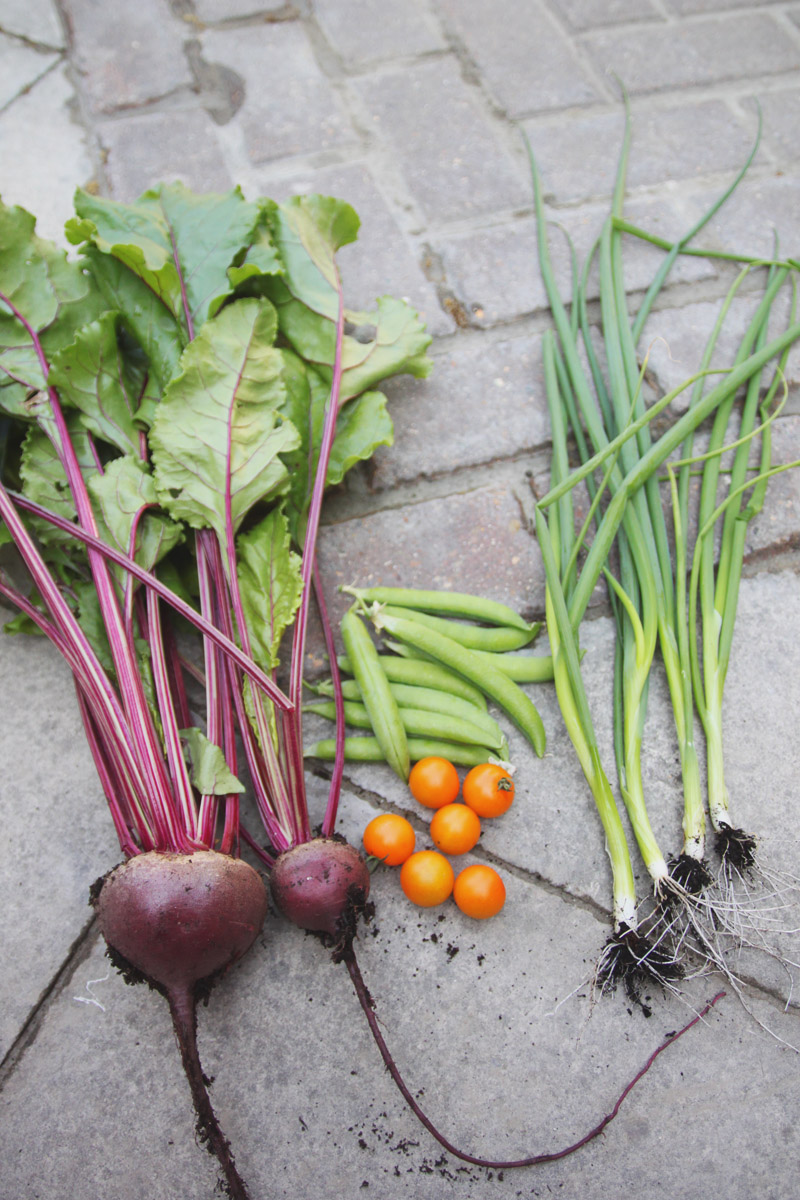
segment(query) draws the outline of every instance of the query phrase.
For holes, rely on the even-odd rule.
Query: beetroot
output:
[[[292,922],[304,929],[326,935],[339,950],[352,941],[358,916],[363,912],[370,890],[370,874],[362,855],[345,841],[331,838],[316,838],[293,847],[279,856],[270,874],[271,895],[278,910]]]
[[[259,874],[243,861],[212,850],[191,853],[151,852],[135,856],[108,873],[93,898],[101,930],[116,963],[131,982],[142,977],[166,997],[197,1116],[198,1135],[217,1158],[223,1170],[229,1195],[236,1200],[247,1200],[247,1191],[236,1169],[229,1144],[220,1127],[209,1098],[196,1044],[196,1006],[199,991],[207,991],[216,977],[247,951],[261,928],[267,909],[267,892]]]
[[[259,932],[266,912],[266,892],[259,874],[244,861],[213,851],[198,851],[189,855],[159,852],[143,853],[118,866],[106,877],[96,903],[100,927],[109,946],[141,972],[147,980],[167,992],[189,988],[223,970],[246,952]]]

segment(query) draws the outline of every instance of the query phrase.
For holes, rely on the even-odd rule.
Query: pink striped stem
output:
[[[302,698],[304,661],[312,578],[316,560],[316,546],[324,492],[330,458],[336,431],[342,376],[342,356],[344,329],[344,304],[340,278],[335,266],[338,301],[335,356],[330,395],[326,411],[319,457],[311,498],[301,561],[302,599],[295,622],[292,648],[289,697],[294,709],[293,718],[285,723],[288,765],[292,786],[298,796],[303,798],[303,840],[310,840],[311,833],[305,796],[304,765],[302,743]]]

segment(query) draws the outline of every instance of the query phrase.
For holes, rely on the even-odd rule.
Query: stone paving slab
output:
[[[34,1007],[46,993],[77,938],[89,922],[88,886],[112,864],[119,852],[82,729],[70,673],[44,639],[5,636],[0,651],[0,760],[3,764],[4,828],[0,897],[6,923],[2,946],[2,1003],[0,1007],[0,1058],[5,1056]],[[8,610],[0,607],[0,621],[4,625]]]

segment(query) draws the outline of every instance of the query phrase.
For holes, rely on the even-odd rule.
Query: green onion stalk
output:
[[[732,422],[732,397],[716,413],[703,469],[689,613],[689,637],[691,671],[695,696],[707,743],[708,805],[723,872],[749,870],[755,863],[756,838],[733,824],[724,770],[722,735],[722,701],[730,657],[748,524],[762,509],[772,465],[772,422],[782,406],[774,405],[789,350],[787,345],[762,402],[762,371],[748,382],[738,427],[738,436],[729,448],[735,451],[728,479],[727,499],[718,504],[722,472],[721,457]],[[771,301],[786,278],[785,268],[772,268],[769,286],[748,331],[759,348],[765,344]],[[748,480],[752,438],[761,434],[757,478]],[[715,565],[714,531],[721,519],[718,559]],[[792,279],[791,321],[796,316],[796,286]],[[685,458],[680,471],[688,474],[689,464]],[[752,490],[748,503],[744,503],[747,489]]]
[[[622,982],[630,998],[638,1003],[641,983],[656,980],[662,984],[680,976],[680,965],[640,931],[634,874],[627,840],[613,791],[603,764],[581,673],[578,640],[569,612],[565,586],[570,589],[573,579],[575,538],[570,490],[564,490],[548,519],[538,504],[534,516],[546,574],[546,620],[554,667],[554,680],[561,713],[592,795],[602,824],[612,873],[612,910],[613,930],[597,966],[598,983],[612,988]],[[553,483],[567,479],[566,438],[562,412],[551,390],[547,391],[553,423]],[[547,333],[544,340],[545,370],[550,375],[553,351],[552,334]]]
[[[641,746],[650,669],[656,647],[659,609],[654,565],[658,558],[645,494],[640,494],[624,510],[618,542],[622,581],[607,575],[615,598],[621,650],[617,657],[615,689],[615,740],[622,793],[636,840],[658,896],[670,886],[668,863],[658,844],[646,808],[641,773]],[[641,409],[639,371],[634,352],[628,355],[636,376],[626,368],[619,315],[620,293],[613,275],[622,280],[621,262],[612,262],[609,221],[601,245],[601,304],[604,308],[607,352],[612,384],[607,390],[587,336],[585,342],[595,389],[589,383],[579,355],[576,329],[581,321],[569,320],[552,273],[538,170],[529,147],[537,219],[540,269],[550,302],[563,357],[563,366],[554,372],[583,461],[589,461],[588,440],[596,452],[606,450],[619,425],[630,428],[631,418]],[[607,474],[610,493],[617,493],[634,454],[632,440],[621,442],[616,450],[622,461],[613,460]],[[585,315],[585,271],[572,314]],[[616,411],[612,411],[609,396],[615,396]],[[547,390],[553,392],[552,377]],[[591,488],[589,472],[585,477]]]

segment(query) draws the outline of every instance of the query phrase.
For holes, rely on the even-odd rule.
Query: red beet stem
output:
[[[198,1052],[196,1034],[196,1002],[193,987],[167,988],[166,995],[186,1077],[188,1081],[197,1118],[197,1133],[210,1152],[217,1158],[224,1175],[227,1191],[232,1200],[250,1200],[243,1180],[237,1171],[229,1142],[222,1131],[210,1100]]]
[[[420,1107],[406,1085],[381,1033],[374,1010],[371,996],[363,979],[351,944],[344,951],[341,956],[347,967],[356,992],[383,1060],[396,1085],[416,1117],[447,1152],[464,1161],[478,1166],[501,1170],[537,1165],[565,1158],[596,1138],[616,1116],[623,1102],[634,1087],[647,1072],[661,1053],[676,1042],[706,1015],[726,993],[721,991],[684,1027],[669,1037],[653,1052],[639,1071],[625,1087],[612,1108],[595,1127],[577,1141],[563,1149],[514,1160],[494,1160],[478,1157],[459,1150],[441,1133]]]

